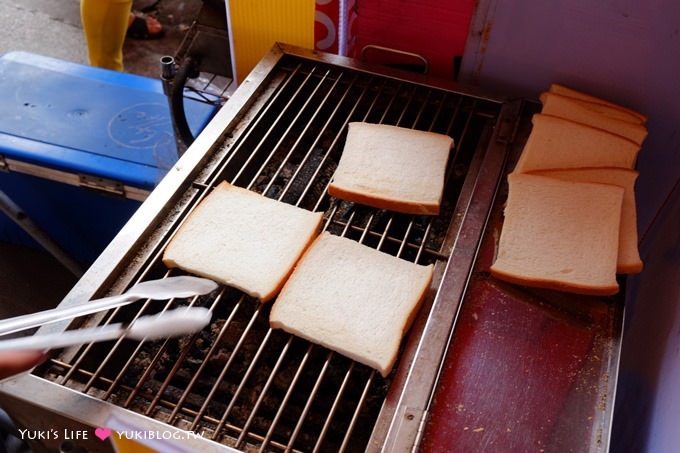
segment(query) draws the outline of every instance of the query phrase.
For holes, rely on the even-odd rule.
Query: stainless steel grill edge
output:
[[[1,398],[20,425],[35,427],[37,419],[47,427],[57,424],[99,427],[115,416],[148,431],[192,430],[205,437],[187,442],[198,451],[258,450],[263,451],[405,451],[416,447],[440,365],[510,147],[515,144],[522,103],[480,93],[448,83],[334,56],[278,44],[259,64],[62,303],[63,307],[110,293],[118,293],[138,281],[178,273],[164,268],[159,260],[164,246],[185,218],[214,185],[223,180],[310,210],[324,211],[325,228],[404,259],[435,264],[435,279],[429,294],[405,341],[397,367],[387,381],[362,365],[267,327],[268,307],[225,287],[208,297],[152,303],[144,300],[131,309],[116,310],[68,323],[57,323],[42,330],[59,331],[81,324],[96,325],[168,309],[176,305],[208,305],[216,315],[210,331],[181,341],[122,343],[67,349],[32,374],[1,384]],[[434,218],[400,215],[330,199],[325,191],[341,149],[348,121],[378,122],[451,134],[456,142],[449,164],[443,214]],[[95,439],[87,445],[93,451],[104,451],[105,445]],[[34,407],[31,412],[10,409],[27,403]]]

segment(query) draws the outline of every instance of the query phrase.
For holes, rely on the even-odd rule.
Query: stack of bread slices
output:
[[[640,147],[647,134],[646,116],[603,99],[554,83],[548,91],[541,95],[542,111],[533,116],[531,133],[514,170],[508,177],[509,190],[503,226],[494,263],[490,269],[493,276],[499,279],[527,286],[541,287],[588,295],[612,295],[619,291],[616,275],[640,272],[643,265],[639,255],[635,195],[634,188],[638,173],[634,168]]]

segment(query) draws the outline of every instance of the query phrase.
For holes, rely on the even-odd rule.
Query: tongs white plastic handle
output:
[[[140,299],[147,299],[161,300],[176,297],[189,297],[208,294],[219,286],[211,280],[192,276],[176,276],[157,280],[152,280],[139,283],[130,288],[124,294],[104,298],[65,308],[61,307],[11,318],[0,321],[0,335],[4,335],[54,322],[94,313],[122,306]]]
[[[199,331],[209,324],[211,317],[211,312],[205,307],[183,307],[153,315],[141,317],[128,326],[119,323],[97,327],[66,331],[58,333],[37,335],[0,341],[0,351],[35,350],[42,350],[55,349],[87,343],[112,340],[123,337],[138,340],[144,339],[149,340],[187,335]]]

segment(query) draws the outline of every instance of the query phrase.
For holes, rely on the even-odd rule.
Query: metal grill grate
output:
[[[215,185],[224,180],[290,204],[324,213],[325,229],[399,257],[422,264],[446,262],[453,243],[447,235],[462,186],[474,155],[483,147],[498,119],[500,103],[358,70],[287,55],[280,60],[238,124],[223,134],[222,141],[213,145],[204,169],[190,184],[156,234],[150,236],[145,247],[148,252],[136,281],[171,275],[160,260],[164,246],[188,214]],[[187,339],[147,342],[120,341],[70,350],[36,370],[36,374],[62,385],[175,426],[197,432],[231,447],[269,451],[364,451],[386,397],[391,382],[369,368],[268,326],[269,305],[262,305],[235,290],[222,287],[214,294],[191,299],[141,302],[109,312],[93,321],[100,324],[134,321],[137,317],[182,305],[207,306],[214,312],[210,328]],[[442,212],[438,217],[407,215],[372,209],[328,197],[326,189],[341,154],[346,126],[351,121],[382,123],[448,134],[456,141],[449,163]]]

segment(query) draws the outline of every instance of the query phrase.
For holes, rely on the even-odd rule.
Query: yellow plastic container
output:
[[[122,436],[114,435],[111,438],[116,453],[159,453],[157,450],[153,449],[133,440],[128,439]]]
[[[272,47],[276,42],[280,42],[307,48],[314,48],[314,28],[315,0],[226,0],[228,25],[230,40],[232,67],[236,83],[241,83],[259,61]]]

